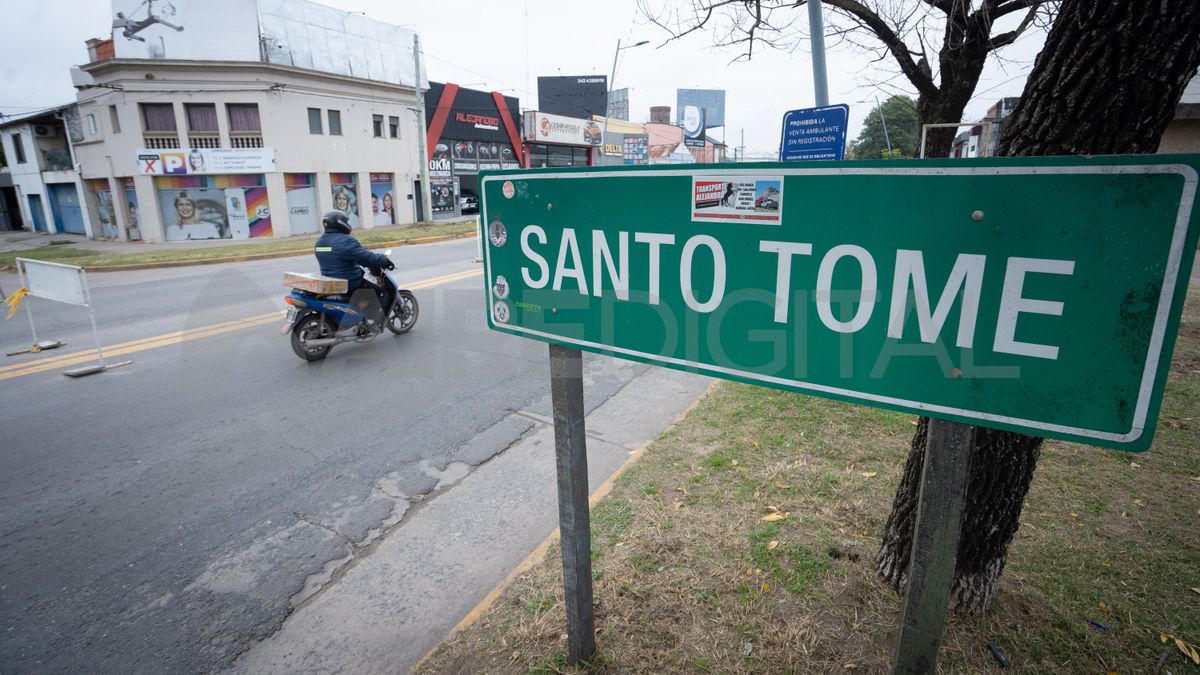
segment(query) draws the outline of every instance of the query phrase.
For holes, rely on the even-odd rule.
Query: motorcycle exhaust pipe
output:
[[[326,346],[339,344],[348,338],[334,337],[335,338],[330,338],[307,340],[304,344],[306,347],[317,348]]]

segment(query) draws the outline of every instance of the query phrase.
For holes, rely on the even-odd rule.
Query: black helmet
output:
[[[322,221],[327,231],[334,230],[348,234],[352,231],[348,215],[342,211],[338,210],[331,210],[324,214]]]

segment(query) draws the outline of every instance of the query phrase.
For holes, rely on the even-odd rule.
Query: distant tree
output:
[[[919,126],[915,101],[909,97],[900,95],[891,97],[880,105],[873,108],[866,118],[863,129],[851,145],[854,158],[862,160],[871,159],[913,157],[919,155]],[[888,140],[891,146],[889,153]]]

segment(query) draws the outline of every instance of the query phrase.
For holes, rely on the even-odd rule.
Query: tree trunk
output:
[[[999,145],[999,154],[1015,155],[1148,153],[1154,152],[1184,90],[1200,64],[1200,14],[1193,0],[1065,0]],[[991,601],[1006,560],[1008,546],[1019,526],[1020,509],[1031,482],[1043,439],[980,427],[976,437],[951,598],[951,607],[967,611],[981,610]],[[921,419],[876,559],[877,573],[899,592],[906,580],[925,445],[927,420]]]

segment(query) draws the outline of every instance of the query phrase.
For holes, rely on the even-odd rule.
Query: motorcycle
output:
[[[289,307],[285,322],[280,331],[281,335],[291,334],[291,345],[297,355],[308,362],[324,359],[335,345],[345,342],[368,343],[382,333],[385,328],[396,335],[407,333],[416,323],[419,311],[417,300],[411,291],[400,288],[391,275],[380,269],[368,270],[383,289],[383,307],[388,307],[381,322],[368,315],[374,308],[352,304],[352,299],[347,292],[329,292],[340,281],[321,276],[285,273],[284,283],[294,289],[284,298]],[[383,253],[390,256],[390,249]]]

